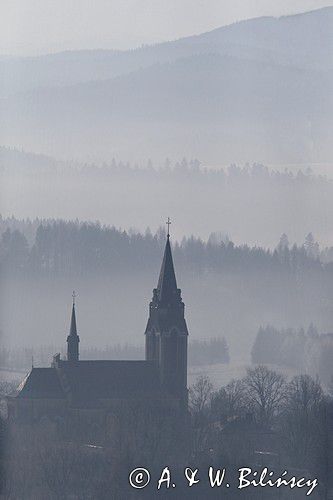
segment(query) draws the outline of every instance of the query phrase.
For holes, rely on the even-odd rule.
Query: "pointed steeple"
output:
[[[160,380],[164,390],[178,398],[183,408],[187,406],[187,355],[188,331],[184,314],[184,305],[181,295],[181,291],[177,286],[170,242],[170,235],[169,230],[170,218],[167,222],[168,228],[167,239],[161,268],[157,286],[153,291],[153,297],[149,305],[149,316],[145,332],[146,340],[146,360],[155,363],[158,369]]]
[[[174,268],[171,248],[170,241],[170,236],[168,233],[162,264],[158,281],[157,289],[156,289],[159,302],[165,304],[170,304],[174,302],[179,296]]]
[[[72,298],[73,296],[72,310],[71,317],[70,330],[69,334],[67,338],[67,357],[68,361],[79,361],[79,342],[80,340],[77,332],[76,318],[75,303],[76,294],[73,290]]]

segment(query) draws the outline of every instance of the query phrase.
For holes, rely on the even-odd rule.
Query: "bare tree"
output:
[[[210,433],[210,408],[213,391],[213,385],[207,376],[201,375],[190,388],[189,393],[189,406],[192,418],[192,449],[194,454],[196,454],[207,450]]]
[[[313,379],[307,375],[301,375],[293,378],[287,386],[286,397],[281,418],[281,423],[284,446],[290,458],[300,465],[306,466],[314,464],[314,455],[318,446],[319,434],[318,423],[320,420],[320,412],[324,396],[319,381]]]
[[[202,375],[197,378],[195,383],[190,387],[189,392],[189,406],[192,413],[196,414],[204,412],[208,408],[210,403],[213,390],[213,385],[208,376]]]
[[[247,403],[248,407],[252,410],[257,422],[265,426],[271,424],[274,417],[280,408],[285,398],[285,394],[286,384],[285,377],[281,374],[269,369],[263,365],[258,365],[256,368],[247,368],[247,374],[243,381],[245,388]]]
[[[293,378],[287,387],[286,396],[286,401],[289,408],[294,410],[307,417],[312,411],[318,411],[319,405],[323,398],[323,391],[321,386],[319,380],[315,380],[308,375],[300,375]]]
[[[329,393],[332,398],[333,396],[333,374],[332,376],[329,383],[328,390]]]
[[[17,380],[7,381],[9,380],[0,380],[0,399],[3,398],[8,395],[18,387],[19,383],[19,381]]]
[[[239,380],[233,379],[232,381],[215,393],[213,394],[212,401],[212,415],[219,420],[223,420],[232,417],[243,415],[246,410],[246,402],[245,385],[243,380]]]

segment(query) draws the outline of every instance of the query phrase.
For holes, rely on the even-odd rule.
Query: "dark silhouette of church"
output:
[[[44,419],[66,425],[70,422],[72,428],[82,427],[82,422],[86,422],[91,430],[93,424],[97,429],[115,427],[115,422],[123,420],[124,412],[131,412],[149,408],[164,414],[183,415],[187,413],[187,354],[188,332],[184,314],[184,304],[181,297],[181,291],[177,286],[170,242],[169,230],[157,287],[153,291],[153,297],[149,305],[149,316],[145,332],[146,351],[144,361],[80,360],[79,351],[80,338],[77,331],[75,301],[74,295],[69,335],[67,339],[67,359],[61,359],[60,353],[54,356],[51,367],[45,368],[33,367],[14,394],[8,398],[8,412],[9,420],[15,422],[34,423]]]

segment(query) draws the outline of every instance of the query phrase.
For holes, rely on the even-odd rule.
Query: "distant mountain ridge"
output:
[[[305,65],[312,67],[322,68],[323,58],[332,53],[333,47],[333,7],[327,7],[313,11],[279,18],[271,17],[262,17],[238,22],[201,34],[126,51],[112,50],[90,50],[68,51],[33,57],[12,57],[0,58],[1,96],[18,91],[23,91],[38,87],[58,85],[69,85],[77,83],[111,78],[149,66],[155,63],[171,62],[180,57],[185,57],[199,53],[219,53],[241,57],[254,57],[266,61],[271,61],[272,51],[276,53],[277,62],[284,62],[298,66]],[[292,23],[292,30],[288,30],[288,37],[284,38],[284,30]],[[324,63],[333,69],[333,57]],[[303,53],[300,61],[300,54],[291,49],[291,44]],[[315,37],[315,29],[320,29],[320,38]],[[321,43],[324,39],[328,42],[326,46]],[[303,36],[305,27],[307,36]],[[315,50],[317,58],[313,58]],[[314,40],[320,43],[314,44]]]
[[[130,51],[90,51],[68,52],[34,58],[0,59],[1,87],[0,112],[4,118],[0,133],[2,143],[40,151],[59,157],[83,157],[94,153],[103,157],[117,156],[132,159],[136,157],[195,156],[207,161],[256,161],[301,162],[330,161],[333,151],[329,132],[333,124],[333,6],[306,13],[278,18],[257,18],[216,29],[207,33]]]

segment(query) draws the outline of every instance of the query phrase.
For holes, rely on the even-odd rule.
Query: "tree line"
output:
[[[333,375],[332,361],[333,359],[333,333],[319,334],[317,328],[311,324],[306,331],[304,328],[295,329],[291,328],[281,329],[276,328],[271,325],[260,327],[254,342],[252,350],[252,363],[272,364],[291,368],[317,376],[326,384],[329,384]]]
[[[139,176],[143,178],[158,176],[171,176],[175,178],[184,176],[199,177],[201,181],[205,179],[216,182],[270,181],[284,184],[325,183],[331,182],[325,176],[315,174],[311,168],[301,169],[294,172],[286,168],[282,170],[276,170],[269,168],[261,163],[246,163],[242,165],[232,163],[225,167],[208,167],[196,158],[191,159],[184,157],[180,160],[173,160],[167,156],[162,162],[154,162],[149,158],[143,162],[130,162],[114,158],[110,161],[105,161],[101,163],[87,163],[56,160],[50,157],[34,153],[28,153],[24,151],[2,146],[0,150],[0,172],[18,173],[24,175],[31,174],[43,175],[72,174],[78,173],[89,176],[97,177],[113,175],[125,176],[130,175]]]
[[[0,220],[1,237],[0,242],[0,264],[3,271],[41,275],[46,274],[76,274],[103,273],[107,270],[118,270],[124,268],[135,271],[150,267],[159,261],[166,237],[165,228],[160,228],[154,235],[148,228],[144,234],[134,231],[127,231],[95,223],[57,220],[43,221],[19,221],[12,218]],[[218,271],[224,269],[238,271],[246,270],[259,271],[266,270],[296,273],[311,270],[320,274],[324,269],[329,270],[333,267],[329,262],[333,254],[332,247],[321,251],[311,232],[307,235],[303,245],[289,245],[287,236],[283,234],[274,250],[235,244],[225,235],[213,232],[207,242],[195,237],[184,237],[182,241],[174,243],[174,255],[180,265],[197,271],[210,270]]]

